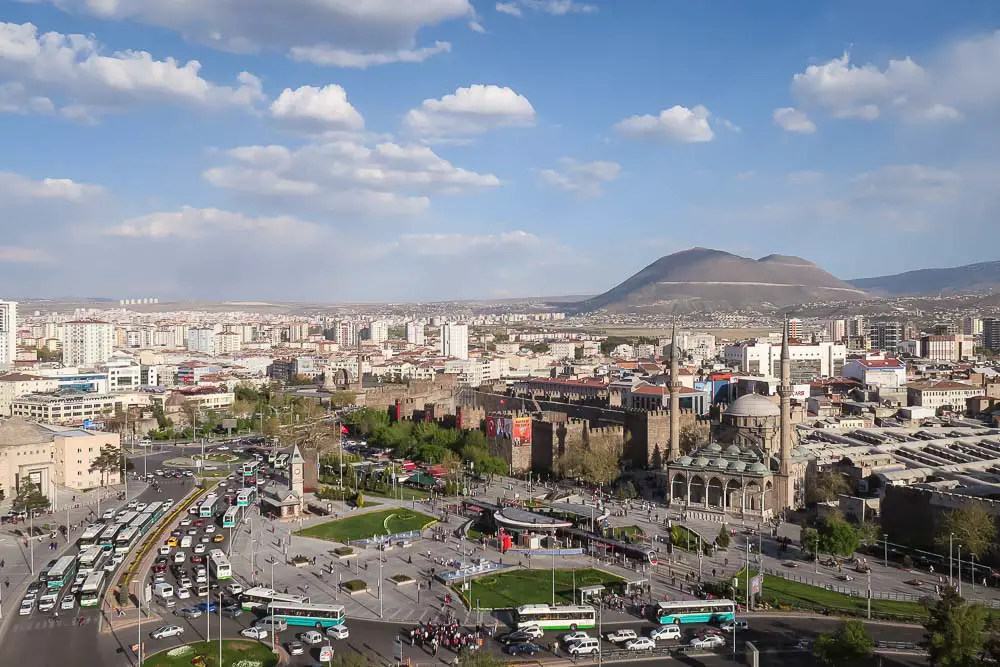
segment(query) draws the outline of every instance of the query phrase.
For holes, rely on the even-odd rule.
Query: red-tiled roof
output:
[[[668,387],[660,385],[641,385],[633,389],[631,393],[636,394],[654,396],[652,395],[669,396],[670,392]],[[680,394],[686,394],[701,393],[696,390],[685,386],[680,386]]]
[[[927,390],[941,391],[960,390],[970,390],[983,391],[982,388],[970,384],[949,380],[921,380],[906,384],[907,388],[917,389],[922,391]]]

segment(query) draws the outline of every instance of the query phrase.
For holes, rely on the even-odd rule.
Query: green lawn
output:
[[[274,667],[278,661],[276,656],[271,653],[269,645],[247,640],[228,640],[223,642],[222,664],[218,660],[218,642],[199,642],[161,652],[144,658],[143,663],[146,667],[189,667],[196,662],[207,667],[233,667],[238,664],[242,667]],[[154,646],[153,640],[145,640],[147,652]],[[203,661],[196,661],[200,655]]]
[[[400,533],[421,529],[428,524],[437,520],[433,517],[410,510],[402,509],[392,509],[367,513],[322,523],[294,532],[297,535],[344,543],[374,536]]]
[[[825,608],[836,614],[851,615],[867,615],[867,599],[859,597],[855,597],[818,587],[765,574],[762,599],[795,608],[815,610]],[[928,613],[920,603],[914,602],[872,599],[872,618],[883,618],[903,620],[924,620]],[[742,570],[739,576],[739,595],[745,598],[746,573]],[[860,591],[866,584],[854,581]],[[750,576],[754,576],[757,572],[751,571]]]
[[[552,571],[547,569],[515,569],[468,580],[471,588],[467,591],[462,591],[460,582],[453,586],[472,608],[476,608],[477,600],[480,608],[513,608],[524,604],[541,603],[552,603]],[[555,595],[557,604],[574,604],[574,571],[576,587],[599,585],[607,586],[624,581],[621,577],[602,571],[588,568],[576,570],[555,569]]]

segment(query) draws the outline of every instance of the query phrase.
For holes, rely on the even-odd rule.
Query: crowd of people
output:
[[[482,645],[483,639],[491,634],[490,630],[483,626],[477,626],[474,632],[463,628],[450,617],[443,623],[430,623],[412,628],[409,632],[409,638],[412,646],[422,647],[426,646],[435,657],[441,647],[452,650],[457,653],[465,649],[479,649]]]

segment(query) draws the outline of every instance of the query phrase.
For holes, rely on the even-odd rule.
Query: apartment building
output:
[[[64,323],[63,331],[63,363],[68,366],[79,366],[92,367],[111,359],[114,352],[115,331],[112,323],[95,320],[77,320]]]

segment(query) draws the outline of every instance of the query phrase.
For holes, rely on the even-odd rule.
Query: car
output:
[[[199,543],[203,545],[207,544],[211,542],[211,538],[207,535],[202,535],[199,540]]]
[[[201,564],[205,562],[205,556],[195,554],[189,559],[192,564]]]
[[[215,533],[216,529],[216,525],[209,525],[205,527],[204,532],[207,534],[211,534]]]
[[[186,532],[186,535],[192,536],[192,537],[198,534],[198,530],[195,528],[188,528]]]
[[[608,634],[607,637],[608,641],[615,643],[623,643],[637,638],[637,633],[630,629],[620,629]]]
[[[205,525],[205,521],[202,519],[197,519],[199,520],[195,520],[193,525],[196,527],[202,527]]]
[[[192,525],[192,522],[190,518],[184,518],[179,522],[179,526],[183,527],[187,527]]]
[[[508,644],[526,642],[530,641],[532,637],[521,630],[516,630],[498,637],[498,641],[504,645]]]
[[[630,651],[651,650],[655,648],[656,644],[654,640],[648,637],[639,637],[635,639],[625,642],[625,648]]]
[[[223,607],[222,611],[222,615],[229,618],[237,618],[243,614],[243,610],[240,605],[231,605]]]
[[[207,583],[207,575],[203,572],[199,572],[195,574],[195,584],[203,584]]]
[[[128,510],[135,510],[138,505],[138,501],[132,500],[134,501],[130,501],[127,505]]]
[[[533,625],[528,625],[519,629],[533,639],[539,638],[543,636],[544,632],[539,626]]]
[[[792,561],[786,561],[781,564],[785,567],[792,568],[798,568],[799,566],[798,562]]]
[[[116,513],[114,509],[105,511],[102,516],[102,521],[107,521],[111,520],[116,517]]]
[[[240,635],[247,638],[262,640],[268,638],[268,631],[261,627],[249,627],[240,631]]]
[[[189,599],[191,596],[191,592],[189,588],[176,588],[175,594],[178,599]]]
[[[161,546],[158,551],[159,555],[161,555],[165,556],[170,554],[171,552],[171,546],[165,544],[165,545]]]
[[[171,625],[160,627],[150,633],[150,637],[153,639],[164,639],[181,635],[184,631],[181,626]]]
[[[19,615],[24,616],[30,615],[32,613],[34,606],[34,600],[23,600],[19,608]]]
[[[70,594],[65,594],[60,604],[60,610],[70,610],[75,607],[76,599],[74,595]]]
[[[186,607],[188,608],[183,608],[174,612],[176,615],[192,619],[200,617],[204,612],[196,607]]]
[[[39,611],[44,612],[50,611],[55,608],[56,604],[56,599],[53,597],[45,597],[39,600],[38,607]]]
[[[195,545],[193,550],[195,554],[203,554],[205,553],[207,549],[205,545],[205,544],[200,543],[196,545]]]
[[[220,543],[224,541],[225,539],[224,535],[220,534],[217,534],[212,537],[212,542],[215,543]]]
[[[197,605],[197,608],[204,612],[213,613],[217,611],[217,603],[213,601],[208,601],[206,602],[202,602]]]
[[[733,620],[724,622],[720,625],[720,629],[726,632],[743,631],[748,629],[748,621],[741,619],[735,619]]]
[[[332,647],[328,645],[325,645],[320,648],[318,659],[320,663],[328,662],[332,662],[334,651]]]
[[[166,582],[166,576],[165,572],[155,573],[152,579],[153,583],[162,583]]]
[[[245,590],[243,586],[237,582],[232,582],[226,586],[226,591],[232,595],[236,596],[241,594]]]
[[[185,562],[186,558],[186,553],[183,551],[178,551],[173,554],[173,562],[176,564],[180,564]]]
[[[323,643],[324,639],[322,634],[315,630],[311,630],[300,633],[299,640],[308,645],[317,645]]]
[[[186,575],[182,575],[178,577],[178,585],[181,587],[191,587],[193,581]]]
[[[37,594],[38,591],[40,591],[43,585],[40,581],[34,581],[27,587],[27,593],[32,594]]]
[[[347,639],[349,638],[349,631],[346,625],[340,625],[336,626],[332,626],[326,630],[326,635],[332,638],[340,640]]]
[[[217,451],[228,451],[229,449],[229,447],[225,445],[221,445],[216,448]]]
[[[76,584],[74,583],[70,588],[70,593],[74,594],[75,595],[81,592],[82,588],[82,584]]]
[[[673,624],[668,624],[651,629],[648,636],[655,641],[663,640],[680,639],[681,635],[680,626]]]
[[[564,644],[568,645],[574,642],[590,638],[586,632],[582,631],[574,631],[562,636],[562,640]]]
[[[293,656],[299,655],[303,655],[305,651],[304,646],[300,642],[295,641],[289,642],[286,646],[289,654]]]
[[[194,475],[195,474],[191,471],[185,471],[184,474],[184,476],[189,477],[193,477]]]
[[[179,541],[177,536],[172,536],[166,540],[165,546],[175,548],[179,546]]]
[[[140,514],[144,512],[148,506],[147,503],[139,503],[136,507],[135,511]]]
[[[154,471],[154,473],[156,476],[163,477],[165,473],[164,472],[162,469],[158,469]]]
[[[163,506],[165,509],[169,509],[171,507],[175,504],[175,500],[173,498],[169,498],[165,501],[163,501]]]
[[[689,644],[692,647],[700,649],[713,649],[725,645],[726,641],[721,635],[708,634],[701,637],[696,637],[691,640]]]
[[[905,584],[917,587],[921,586],[923,582],[921,580],[915,579],[912,579],[904,581]]]
[[[166,564],[159,563],[153,565],[152,570],[154,574],[157,574],[166,572],[167,568]]]
[[[542,648],[538,645],[532,642],[511,643],[504,647],[504,650],[511,655],[528,655],[532,656],[542,651]]]

